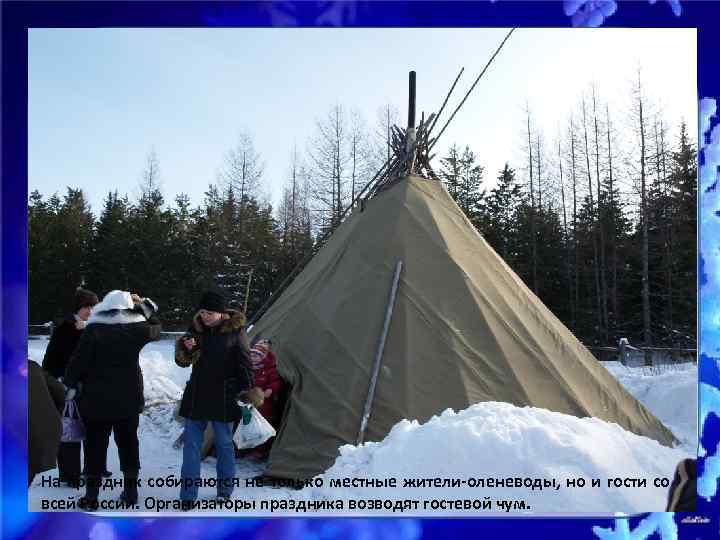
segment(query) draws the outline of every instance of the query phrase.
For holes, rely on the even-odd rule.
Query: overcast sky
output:
[[[375,122],[378,108],[389,102],[398,105],[401,119],[406,119],[407,74],[412,68],[418,72],[417,111],[436,112],[461,66],[466,68],[452,103],[458,102],[508,31],[500,29],[277,29],[30,29],[29,34],[29,188],[47,195],[70,186],[83,188],[96,214],[108,190],[135,195],[149,151],[154,147],[159,160],[162,188],[168,202],[183,191],[198,205],[209,183],[214,182],[225,153],[235,145],[241,130],[250,134],[266,165],[265,187],[273,202],[278,201],[295,143],[302,153],[317,121],[336,103],[361,112],[370,124]],[[684,117],[694,138],[697,130],[696,29],[517,29],[441,140],[439,156],[453,141],[470,145],[486,168],[489,188],[505,161],[520,168],[524,108],[527,100],[545,134],[551,138],[593,80],[597,83],[601,101],[609,101],[613,116],[625,114],[632,79],[641,64],[645,86],[652,99],[660,101],[673,128]]]

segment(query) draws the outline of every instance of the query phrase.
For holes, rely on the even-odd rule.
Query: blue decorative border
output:
[[[27,513],[26,462],[26,381],[20,373],[26,360],[27,299],[27,27],[225,27],[248,26],[311,27],[315,26],[380,27],[549,27],[588,26],[623,27],[693,27],[698,29],[698,92],[705,115],[700,124],[709,131],[719,124],[713,105],[720,102],[719,44],[717,37],[720,8],[715,2],[665,1],[611,2],[599,1],[528,2],[502,1],[342,2],[73,2],[2,2],[2,183],[1,187],[2,247],[2,427],[2,498],[0,502],[3,538],[90,538],[94,540],[112,540],[122,538],[228,538],[242,536],[267,539],[286,536],[319,539],[380,537],[406,540],[469,536],[497,537],[637,539],[654,538],[716,538],[719,533],[717,485],[720,466],[714,459],[720,439],[720,363],[720,331],[711,325],[720,312],[720,269],[713,259],[720,234],[716,181],[720,150],[720,127],[702,141],[700,199],[704,213],[701,217],[700,289],[702,297],[700,314],[702,447],[706,455],[699,460],[700,484],[706,497],[698,498],[700,519],[691,524],[679,514],[652,514],[627,520],[595,519],[479,519],[475,520],[347,519],[277,519],[273,520],[176,518],[140,519],[103,518],[77,513]]]

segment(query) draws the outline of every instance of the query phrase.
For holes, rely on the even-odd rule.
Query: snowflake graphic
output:
[[[713,99],[705,98],[700,101],[700,153],[702,157],[699,174],[699,183],[701,231],[705,233],[701,235],[700,253],[704,261],[704,269],[708,279],[702,287],[701,317],[703,329],[701,343],[701,350],[708,355],[717,346],[720,335],[717,330],[720,316],[720,307],[717,300],[720,296],[720,255],[714,234],[709,234],[711,230],[718,228],[718,210],[720,210],[720,198],[716,188],[720,173],[720,123],[712,127],[712,118],[718,114],[717,102]],[[697,487],[698,495],[709,501],[716,496],[720,471],[720,458],[718,448],[712,449],[700,448],[700,456],[706,456],[703,462],[703,471],[698,480]],[[700,383],[700,425],[703,432],[710,412],[720,416],[720,390],[708,384]],[[702,355],[700,362],[710,362],[715,361],[708,356]]]
[[[571,17],[571,22],[574,27],[598,27],[602,25],[606,19],[615,13],[618,6],[617,2],[610,0],[564,0],[563,5],[564,11],[567,16]],[[682,8],[679,0],[667,0],[675,16],[680,16],[682,12]],[[649,4],[655,4],[657,0],[649,0]]]
[[[571,18],[572,25],[576,27],[580,26],[589,27],[597,27],[601,26],[605,19],[615,13],[618,4],[614,1],[582,0],[566,0],[563,5],[565,14]]]
[[[669,5],[670,5],[673,12],[675,16],[680,16],[682,12],[682,8],[680,2],[680,0],[666,0]],[[657,0],[649,0],[650,4],[655,4]]]
[[[256,7],[270,25],[284,27],[305,26],[328,27],[340,27],[353,24],[357,19],[362,6],[354,2],[308,1],[306,2],[272,2],[258,3]],[[243,12],[235,3],[225,4],[209,3],[202,8],[206,11],[204,17],[207,23],[212,26],[225,26],[243,23]]]
[[[662,540],[677,540],[678,536],[678,529],[674,519],[674,513],[661,512],[651,514],[640,522],[635,529],[631,530],[630,525],[629,518],[617,518],[615,521],[615,529],[609,529],[597,526],[592,527],[594,534],[601,540],[645,540],[651,537],[654,533],[658,533]]]

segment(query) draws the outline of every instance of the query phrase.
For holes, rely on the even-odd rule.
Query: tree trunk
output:
[[[614,324],[616,329],[620,326],[621,316],[618,303],[617,284],[617,246],[618,240],[614,213],[615,209],[614,193],[613,172],[611,142],[611,126],[609,112],[609,105],[606,104],[607,129],[609,180],[609,202],[612,213],[610,221],[611,227],[610,231],[611,239],[611,257],[612,273],[611,302]]]
[[[599,272],[600,276],[601,298],[601,313],[603,322],[602,329],[603,343],[609,344],[609,325],[607,303],[607,299],[608,295],[607,290],[606,269],[605,252],[606,248],[605,244],[604,217],[604,206],[602,201],[601,192],[600,166],[599,159],[599,137],[596,94],[594,83],[592,89],[595,144],[597,194],[598,224],[598,237],[599,243],[600,265]]]
[[[536,234],[535,211],[535,204],[533,178],[533,166],[532,147],[530,123],[530,113],[528,105],[527,114],[527,130],[528,138],[530,187],[531,207],[530,219],[531,233],[532,267],[533,292],[538,295],[537,264],[537,241]]]
[[[537,184],[538,204],[538,208],[542,213],[542,185],[541,181],[542,163],[541,142],[539,133],[536,133],[537,157]]]
[[[572,315],[572,322],[573,330],[577,330],[577,312],[579,308],[579,268],[577,242],[577,192],[576,169],[575,137],[574,122],[571,117],[570,130],[571,148],[572,185],[573,199],[573,243],[572,241],[574,260],[574,283],[573,287],[574,297]]]
[[[244,207],[245,191],[247,168],[246,153],[247,152],[243,151],[243,156],[241,172],[241,189],[239,205],[238,212],[238,237],[242,239],[243,238],[244,216]]]
[[[641,213],[642,235],[642,298],[643,332],[644,345],[649,348],[652,344],[650,304],[649,277],[648,223],[647,208],[646,177],[645,163],[646,155],[645,129],[643,111],[643,103],[641,89],[640,73],[638,71],[638,96],[639,124],[641,143],[640,168],[641,190]]]
[[[563,223],[563,230],[566,264],[566,276],[568,287],[568,298],[569,302],[568,306],[572,315],[573,292],[571,284],[572,280],[571,275],[571,270],[570,253],[567,220],[566,202],[565,197],[563,173],[560,131],[558,129],[558,153],[559,175],[559,179],[561,191],[561,196]]]
[[[672,190],[668,178],[666,164],[666,150],[664,140],[664,127],[661,119],[661,131],[660,131],[662,150],[662,165],[667,204],[666,209],[667,213],[666,218],[666,249],[667,271],[667,301],[668,323],[670,331],[670,347],[674,346],[675,338],[674,319],[673,296],[673,272],[674,268],[673,247],[674,242],[673,231],[675,220],[674,204],[672,206]]]
[[[594,266],[595,288],[596,294],[597,318],[598,330],[601,336],[604,336],[603,326],[601,288],[600,283],[598,256],[597,227],[598,225],[597,219],[595,219],[595,225],[592,236],[593,244]],[[588,181],[590,212],[590,216],[596,218],[594,210],[595,205],[593,199],[593,192],[589,154],[589,147],[587,129],[587,125],[585,100],[584,97],[582,102],[583,122],[583,127],[585,148],[586,166]]]
[[[297,148],[294,148],[292,172],[291,208],[291,217],[290,221],[291,225],[291,255],[293,268],[297,264],[296,237],[298,232],[297,229],[296,204],[297,198]]]

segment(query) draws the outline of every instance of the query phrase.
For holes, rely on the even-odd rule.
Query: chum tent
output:
[[[431,117],[416,130],[411,120],[399,141],[410,145],[395,144],[396,156],[380,186],[374,186],[372,196],[357,204],[315,255],[255,323],[250,334],[272,339],[280,374],[291,386],[280,429],[270,453],[267,477],[305,479],[321,473],[334,463],[340,446],[365,441],[381,441],[400,419],[424,421],[448,408],[461,410],[479,402],[495,401],[542,408],[581,417],[594,417],[619,424],[625,429],[669,446],[676,442],[672,433],[627,391],[617,381],[540,300],[485,241],[432,172],[425,151]]]

